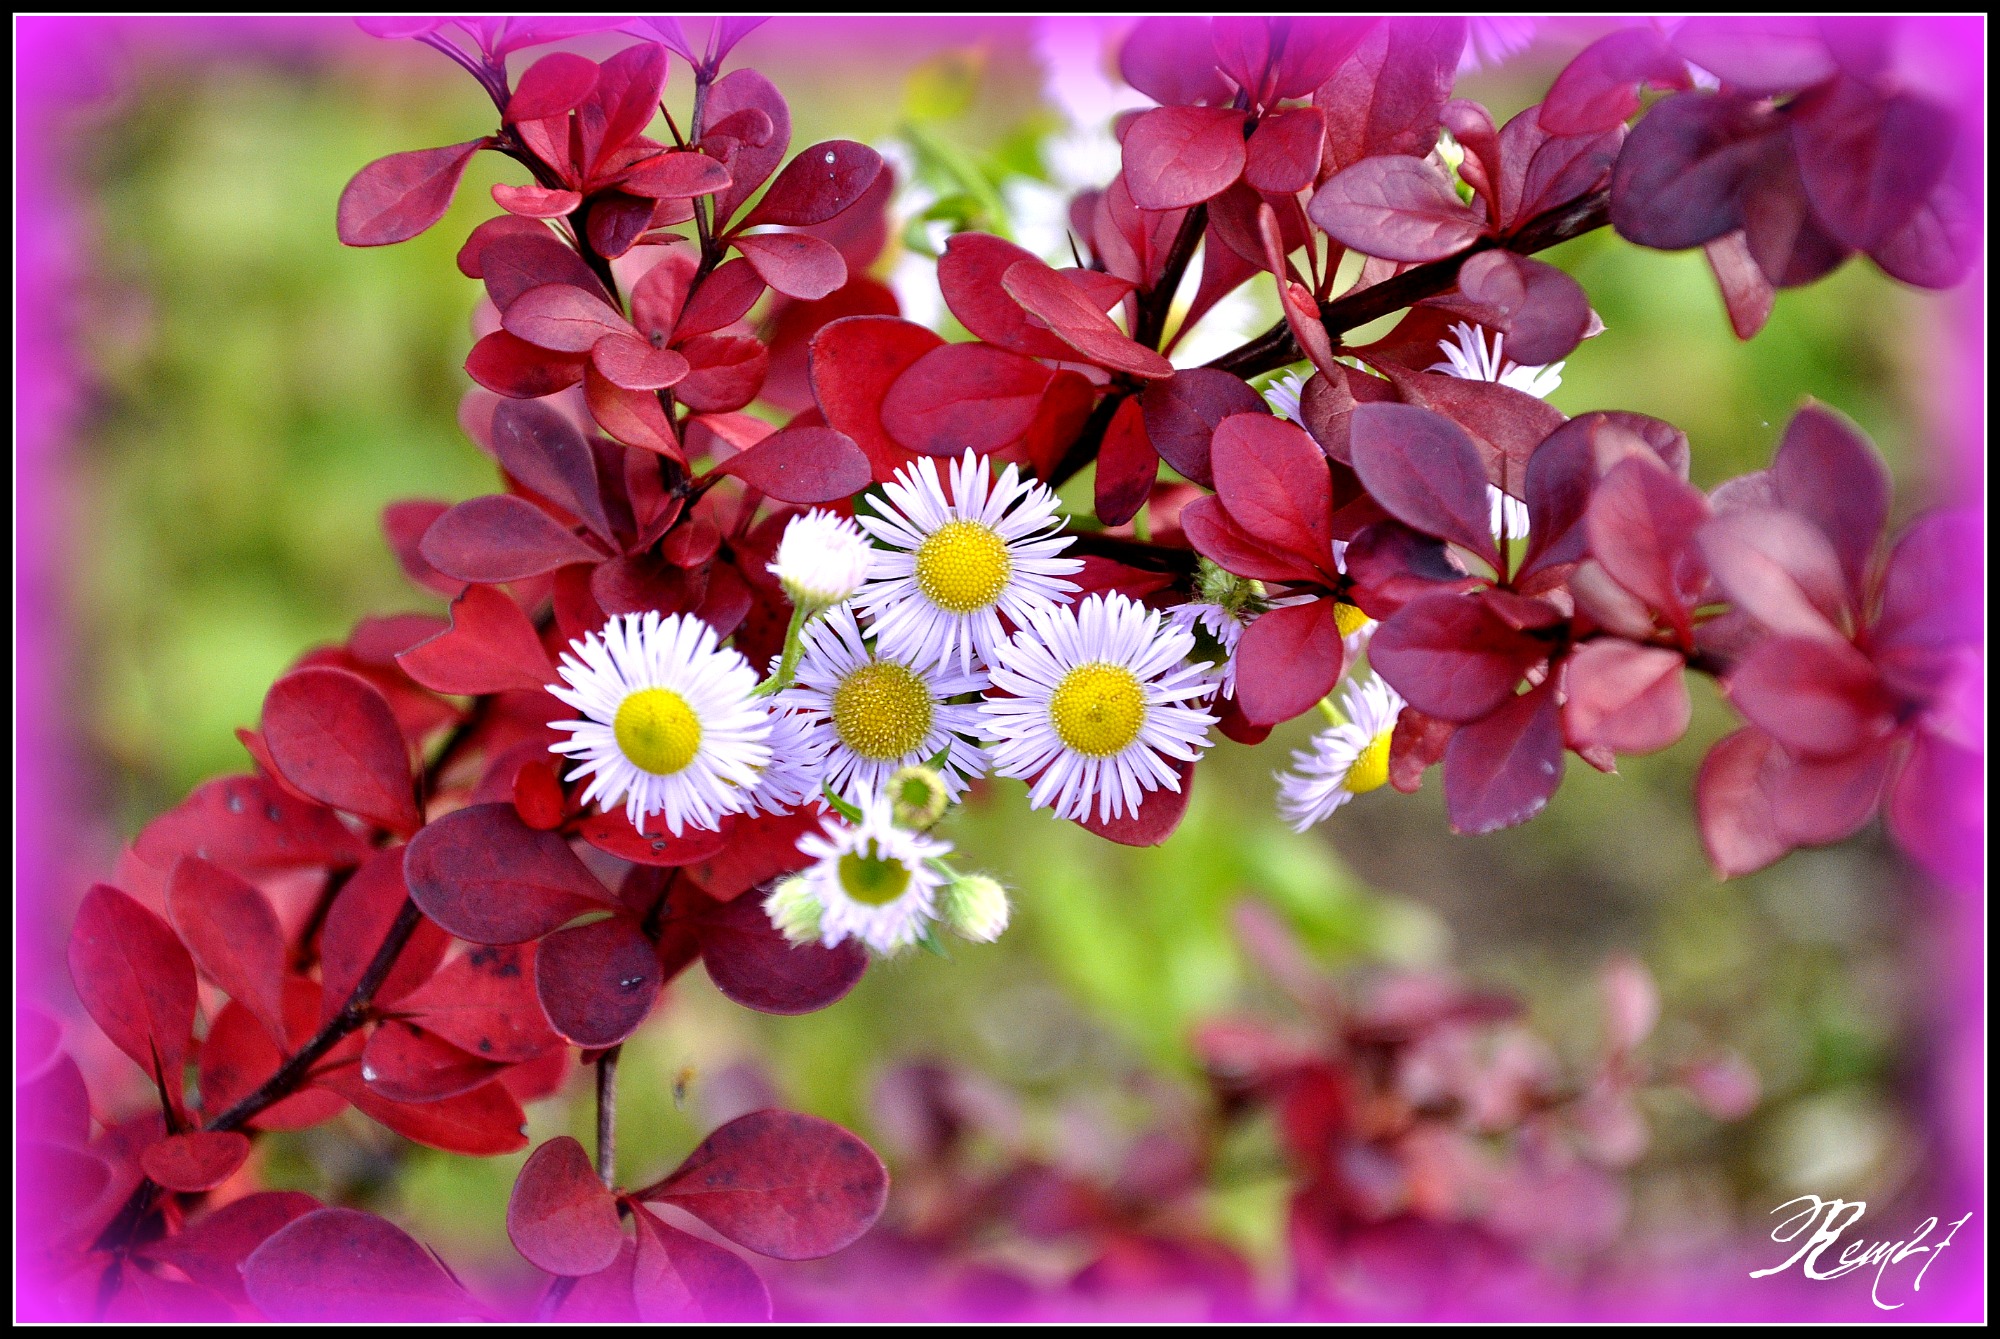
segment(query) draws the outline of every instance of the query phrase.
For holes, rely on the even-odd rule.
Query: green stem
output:
[[[791,684],[802,654],[802,629],[816,610],[805,604],[795,604],[787,632],[780,664],[777,670],[753,691],[753,697],[763,697],[773,695]]]

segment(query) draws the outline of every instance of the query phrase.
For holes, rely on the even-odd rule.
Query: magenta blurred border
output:
[[[73,902],[71,856],[59,843],[63,815],[76,800],[73,747],[66,728],[62,537],[69,532],[63,451],[86,398],[66,296],[86,259],[88,209],[65,178],[62,134],[75,112],[115,96],[124,53],[142,41],[150,59],[216,60],[233,57],[322,56],[336,47],[365,50],[368,41],[343,18],[16,18],[16,614],[15,899],[17,1004],[68,996],[68,983],[50,980],[43,946],[60,941],[59,912]],[[1959,893],[1931,890],[1939,932],[1930,1019],[1937,1048],[1925,1059],[1934,1084],[1926,1116],[1946,1157],[1946,1177],[1924,1210],[1948,1221],[1969,1210],[1974,1216],[1953,1242],[1951,1260],[1897,1311],[1877,1310],[1866,1298],[1868,1272],[1829,1282],[1747,1279],[1748,1268],[1777,1263],[1781,1247],[1764,1242],[1700,1275],[1589,1287],[1579,1297],[1527,1299],[1424,1316],[1423,1320],[1718,1321],[1975,1321],[1984,1319],[1986,1212],[1985,846],[1948,855],[1970,885]],[[1986,298],[1984,262],[1948,300],[1950,333],[1934,361],[1937,394],[1925,427],[1938,442],[1934,482],[1940,498],[1984,497],[1986,424]],[[1975,92],[1965,122],[1984,135],[1984,18],[1965,16],[1903,20],[1936,26],[1939,50],[1957,54],[1964,62],[1962,86]],[[800,19],[814,42],[840,32],[858,42],[962,27],[964,18]],[[54,1319],[60,1313],[44,1282],[23,1272],[17,1236],[16,1319]],[[1866,1220],[1849,1236],[1878,1241],[1912,1225]]]

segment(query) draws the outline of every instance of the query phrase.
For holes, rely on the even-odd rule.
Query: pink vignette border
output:
[[[15,827],[16,1006],[63,993],[37,948],[53,942],[62,889],[75,873],[59,841],[60,817],[76,793],[61,685],[65,661],[59,539],[68,506],[62,455],[87,395],[62,297],[81,263],[83,206],[63,176],[59,141],[65,117],[117,92],[119,51],[135,31],[189,59],[325,52],[370,41],[342,20],[278,18],[151,19],[30,17],[15,22],[16,76]],[[1861,1300],[1858,1279],[1806,1285],[1793,1275],[1752,1285],[1734,1258],[1702,1277],[1664,1279],[1495,1310],[1427,1315],[1426,1320],[1982,1320],[1986,1315],[1983,1258],[1986,1208],[1985,847],[1983,833],[1973,849],[1946,853],[1968,886],[1960,893],[1932,890],[1940,925],[1939,994],[1931,1003],[1933,1083],[1926,1115],[1949,1165],[1950,1182],[1933,1192],[1953,1202],[1926,1207],[1947,1221],[1970,1208],[1975,1215],[1954,1243],[1954,1265],[1899,1311],[1879,1312]],[[1938,497],[1985,496],[1986,296],[1984,258],[1971,277],[1946,298],[1945,338],[1935,354],[1937,396],[1922,429],[1939,444],[1933,472]],[[1903,20],[1937,27],[1935,49],[1958,54],[1969,98],[1965,123],[1984,133],[1984,19],[1960,16]],[[27,1276],[17,1254],[16,1319],[55,1319],[62,1311],[44,1281]],[[1907,1225],[1865,1220],[1859,1235],[1873,1240]],[[822,30],[853,21],[823,18],[805,21]],[[955,21],[932,15],[941,30]]]

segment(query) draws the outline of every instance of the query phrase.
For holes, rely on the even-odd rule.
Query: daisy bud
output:
[[[942,901],[942,917],[954,932],[967,939],[977,942],[992,942],[1005,930],[1009,922],[1010,908],[1005,890],[998,881],[986,875],[974,874],[956,876],[946,888]]]
[[[779,882],[765,900],[764,908],[773,925],[795,946],[817,941],[821,933],[821,906],[806,878],[794,875]]]
[[[777,576],[794,605],[802,609],[820,610],[844,602],[855,594],[868,576],[873,550],[854,521],[817,509],[793,518],[787,526],[768,571]]]
[[[890,777],[888,791],[892,801],[894,820],[901,826],[919,831],[928,829],[940,820],[948,807],[950,796],[943,776],[926,766],[908,766],[898,770]]]

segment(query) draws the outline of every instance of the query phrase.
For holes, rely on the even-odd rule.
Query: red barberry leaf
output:
[[[1387,403],[1357,405],[1350,417],[1350,444],[1356,472],[1372,497],[1392,515],[1414,529],[1461,546],[1498,569],[1501,560],[1490,528],[1486,469],[1473,442],[1455,423],[1433,412],[1413,406]]]
[[[1855,424],[1826,406],[1810,402],[1794,415],[1772,462],[1771,473],[1781,505],[1815,523],[1838,554],[1854,607],[1864,604],[1868,569],[1887,522],[1891,484],[1883,461]]]
[[[1369,646],[1370,664],[1410,703],[1425,713],[1453,722],[1470,722],[1482,718],[1511,699],[1525,672],[1547,654],[1541,644],[1512,627],[1485,601],[1474,596],[1431,594],[1411,600],[1378,627]]]
[[[1608,637],[1585,644],[1566,660],[1564,729],[1572,745],[1598,744],[1620,753],[1647,754],[1666,747],[1685,733],[1692,709],[1683,673],[1683,656],[1669,649],[1642,646]]]
[[[833,1123],[799,1113],[765,1110],[740,1117],[716,1130],[668,1177],[638,1194],[642,1199],[670,1204],[686,1210],[734,1242],[777,1259],[809,1259],[829,1255],[854,1241],[874,1223],[886,1202],[888,1175],[879,1158],[857,1137]]]
[[[1780,832],[1773,811],[1771,773],[1781,754],[1774,741],[1757,729],[1747,727],[1720,740],[1705,756],[1696,780],[1696,801],[1703,842],[1711,863],[1722,877],[1733,877],[1765,867],[1784,855],[1792,846]]]
[[[1490,714],[1455,731],[1444,753],[1444,791],[1452,830],[1476,835],[1525,822],[1543,808],[1560,783],[1564,767],[1564,746],[1560,708],[1552,679],[1527,693],[1512,698]]]
[[[273,760],[294,787],[330,805],[406,836],[422,825],[411,781],[408,749],[387,701],[371,683],[343,669],[315,667],[295,671],[278,680],[267,693],[262,714],[262,733]]]
[[[1742,198],[1747,183],[1764,168],[1771,139],[1782,128],[1772,111],[1748,98],[1683,92],[1651,108],[1630,134],[1613,170],[1610,219],[1620,235],[1641,245],[1670,250],[1702,245],[1743,226]]]
[[[1692,541],[1710,514],[1706,498],[1649,454],[1641,452],[1619,463],[1600,481],[1587,509],[1584,527],[1592,555],[1614,579],[1652,608],[1665,614],[1685,640],[1692,635],[1690,608],[1706,584],[1706,570]]]
[[[440,693],[479,695],[513,689],[526,690],[542,689],[557,678],[533,625],[515,602],[495,585],[471,585],[452,605],[449,629],[397,656],[397,663],[415,682]]]
[[[107,1037],[164,1088],[176,1106],[181,1099],[181,1077],[192,1034],[197,989],[194,962],[167,924],[140,903],[116,888],[100,884],[92,887],[80,903],[69,939],[67,965],[80,1002]]]
[[[732,1252],[661,1222],[652,1210],[641,1207],[634,1212],[637,1240],[633,1269],[632,1290],[640,1320],[651,1322],[757,1322],[770,1320],[771,1304],[767,1289],[754,1269]]]
[[[554,1028],[575,1045],[598,1048],[614,1045],[631,1035],[642,1023],[659,996],[663,983],[660,959],[635,919],[623,915],[557,931],[537,945],[536,981],[543,1010]]]
[[[914,457],[911,452],[892,437],[882,423],[881,406],[890,386],[921,357],[945,343],[939,335],[917,324],[888,316],[854,316],[831,321],[812,337],[809,347],[809,375],[814,397],[829,426],[851,438],[869,458],[874,482],[885,482]]]
[[[1210,19],[1186,16],[1144,18],[1131,30],[1119,52],[1119,71],[1127,83],[1158,102],[1169,105],[1228,100],[1230,89],[1215,66]]]
[[[572,563],[601,561],[605,555],[528,501],[512,494],[494,494],[469,499],[444,512],[425,533],[419,549],[427,561],[441,571],[466,581],[493,584],[538,576]]]
[[[337,1012],[345,1003],[385,939],[408,895],[403,871],[404,849],[393,848],[373,854],[343,886],[329,909],[320,935],[319,954],[327,1015]],[[379,1006],[395,1002],[430,979],[450,943],[441,927],[426,919],[420,923],[378,987],[374,999]]]
[[[402,1321],[438,1321],[471,1316],[477,1309],[434,1257],[418,1242],[384,1219],[351,1208],[320,1208],[279,1228],[242,1262],[243,1283],[250,1301],[269,1319],[285,1323],[372,1320],[391,1315]]]
[[[377,246],[404,241],[425,231],[445,214],[471,156],[490,142],[484,137],[463,144],[394,154],[366,165],[344,188],[336,211],[340,241],[351,246]]]
[[[1124,179],[1135,204],[1145,210],[1169,210],[1195,205],[1218,195],[1241,177],[1246,160],[1244,111],[1227,108],[1172,106],[1141,113],[1132,123],[1123,138]]]
[[[1309,571],[1332,572],[1332,501],[1330,472],[1325,454],[1301,427],[1265,413],[1230,416],[1219,424],[1213,436],[1211,461],[1217,494],[1230,519],[1263,546],[1288,555]]]
[[[1800,90],[1832,77],[1840,68],[1821,34],[1822,20],[1814,16],[1694,17],[1675,28],[1671,42],[1676,52],[1741,92],[1767,95]]]
[[[418,990],[400,1001],[394,1012],[475,1057],[502,1063],[531,1061],[562,1041],[550,1028],[537,999],[532,949],[512,945],[476,947],[451,960]]]
[[[280,1228],[322,1206],[312,1196],[296,1191],[256,1192],[222,1206],[180,1232],[145,1245],[140,1252],[145,1258],[166,1263],[182,1271],[195,1283],[240,1304],[246,1302],[241,1267],[245,1258]]]
[[[627,390],[648,391],[670,387],[685,379],[691,369],[687,360],[673,349],[657,349],[640,337],[624,334],[613,334],[600,339],[592,348],[591,361],[596,370],[615,385]]]
[[[1327,164],[1342,168],[1366,158],[1381,155],[1427,156],[1436,144],[1444,105],[1450,96],[1467,33],[1466,18],[1437,17],[1377,19],[1359,38],[1351,53],[1313,93],[1313,102],[1328,118]]]
[[[1185,504],[1179,515],[1179,523],[1192,548],[1233,574],[1258,580],[1312,582],[1322,581],[1321,565],[1268,544],[1233,521],[1217,497],[1201,496]]]
[[[503,313],[503,326],[508,332],[540,348],[575,354],[587,353],[606,335],[630,334],[632,329],[616,309],[594,294],[569,284],[550,282],[524,291]]]
[[[1190,480],[1206,487],[1213,487],[1211,442],[1218,425],[1234,414],[1270,413],[1262,398],[1241,379],[1219,369],[1196,368],[1179,371],[1171,378],[1148,385],[1141,398],[1146,434],[1161,458]]]
[[[202,1131],[198,1130],[169,1137],[147,1148],[141,1156],[141,1165],[147,1176],[166,1189],[184,1193],[200,1193],[214,1188],[233,1175],[243,1165],[250,1151],[250,1140],[240,1132]]]
[[[596,63],[582,56],[566,52],[555,52],[539,58],[523,72],[505,110],[504,120],[509,124],[564,115],[579,106],[596,88],[599,71]]]
[[[504,402],[493,407],[491,445],[505,471],[518,482],[583,522],[600,539],[610,542],[612,529],[605,513],[596,460],[589,445],[568,417],[546,404]]]
[[[1317,178],[1326,133],[1325,115],[1314,107],[1288,109],[1266,114],[1259,122],[1247,143],[1244,181],[1256,191],[1287,196],[1312,186]]]
[[[1748,340],[1760,331],[1768,320],[1774,307],[1775,293],[1773,286],[1752,255],[1743,230],[1736,230],[1704,244],[1705,254],[1718,285],[1733,332],[1739,340]]]
[[[1131,339],[1115,326],[1082,287],[1040,261],[1019,261],[1005,272],[1001,281],[1006,291],[1026,312],[1044,322],[1059,339],[1090,361],[1108,369],[1147,379],[1171,378],[1174,369],[1164,357]]]
[[[526,1119],[520,1103],[498,1078],[453,1097],[419,1103],[399,1103],[380,1096],[361,1080],[358,1065],[336,1069],[320,1082],[342,1095],[364,1114],[395,1133],[424,1146],[465,1156],[490,1157],[513,1153],[527,1146]]]
[[[405,873],[412,898],[428,917],[457,937],[484,944],[514,944],[541,937],[580,914],[610,904],[609,894],[558,835],[527,828],[509,804],[484,804],[455,811],[427,825],[405,849]]]
[[[665,867],[680,867],[712,859],[724,851],[725,839],[723,832],[689,828],[677,837],[665,831],[642,833],[633,827],[621,808],[583,821],[578,833],[592,846],[631,863]]]
[[[669,151],[646,159],[621,177],[619,187],[625,193],[647,199],[689,199],[716,194],[729,188],[732,180],[731,173],[724,164],[700,152]]]
[[[1274,725],[1308,711],[1333,689],[1342,672],[1343,640],[1335,615],[1336,603],[1330,599],[1317,599],[1305,604],[1272,609],[1258,616],[1244,631],[1237,649],[1237,700],[1246,719],[1255,726]]]
[[[710,89],[703,124],[694,129],[700,137],[728,123],[737,114],[751,108],[763,113],[771,127],[761,144],[739,139],[727,159],[732,183],[715,197],[715,226],[720,229],[784,161],[791,141],[791,120],[786,100],[769,80],[752,69],[736,69],[716,80]]]
[[[624,1241],[616,1199],[599,1178],[580,1142],[562,1135],[539,1146],[522,1166],[510,1197],[506,1218],[508,1236],[526,1260],[548,1273],[572,1278],[595,1274],[609,1267],[617,1258]]]
[[[1172,835],[1185,815],[1190,796],[1194,764],[1188,761],[1171,761],[1169,765],[1177,778],[1178,788],[1163,787],[1143,793],[1138,806],[1110,819],[1100,819],[1094,805],[1088,817],[1077,820],[1079,826],[1099,837],[1125,846],[1144,847],[1161,845]]]
[[[734,475],[762,493],[783,501],[805,505],[847,499],[868,486],[872,478],[868,458],[849,436],[829,427],[784,428],[715,467],[713,475]]]
[[[1658,28],[1645,24],[1618,29],[1584,48],[1557,76],[1538,112],[1540,127],[1552,135],[1578,135],[1600,132],[1624,124],[1640,109],[1639,88],[1687,90],[1693,86],[1686,62],[1675,54]]]
[[[761,388],[769,366],[769,349],[760,341],[749,336],[725,335],[703,335],[686,341],[680,348],[690,365],[690,373],[676,388],[677,397],[692,410],[705,415],[727,414],[750,404]]]
[[[1158,477],[1159,459],[1147,437],[1141,403],[1136,397],[1127,397],[1114,412],[1098,454],[1094,490],[1094,509],[1100,522],[1108,526],[1121,525],[1130,520],[1146,502]]]
[[[521,339],[501,329],[479,339],[468,354],[464,370],[479,386],[510,399],[537,399],[565,390],[582,378],[585,360],[582,356],[553,353]]]
[[[573,213],[582,204],[582,196],[575,191],[496,183],[490,188],[494,201],[511,214],[531,219],[545,219],[563,217]]]
[[[1029,357],[984,344],[944,344],[918,357],[893,383],[881,403],[880,420],[891,437],[903,448],[925,454],[955,456],[969,450],[990,454],[1018,441],[1033,423],[1053,373]]]
[[[768,224],[800,227],[826,223],[859,201],[883,169],[880,154],[865,145],[844,139],[815,144],[797,154],[778,176],[741,226],[747,227]]]
[[[762,1013],[794,1015],[817,1011],[844,997],[865,973],[868,960],[865,950],[852,939],[830,949],[814,943],[792,946],[771,923],[758,896],[741,896],[704,914],[696,929],[705,966],[718,991],[734,1002]]]
[[[232,1001],[213,1018],[200,1049],[198,1071],[203,1110],[210,1122],[261,1086],[277,1071],[286,1056],[310,1038],[321,1022],[322,993],[318,983],[296,976],[286,981],[285,998],[288,1041],[282,1052],[243,1006]],[[340,1096],[316,1087],[308,1087],[266,1107],[248,1121],[250,1128],[268,1130],[304,1129],[339,1114],[347,1104]],[[352,1034],[338,1043],[321,1065],[351,1064],[361,1051],[361,1037]]]
[[[1590,326],[1592,312],[1583,289],[1571,276],[1545,263],[1496,248],[1473,257],[1459,270],[1459,290],[1465,297],[1497,310],[1505,337],[1505,357],[1524,365],[1545,365],[1565,357],[1581,343]]]
[[[393,1102],[424,1103],[457,1096],[485,1084],[502,1069],[500,1063],[475,1056],[404,1020],[388,1019],[370,1033],[361,1055],[361,1078],[374,1093]]]
[[[1758,644],[1731,672],[1726,685],[1731,702],[1743,716],[1795,755],[1806,757],[1835,757],[1851,754],[1884,738],[1896,726],[1895,705],[1870,661],[1846,641],[1776,635]]]
[[[831,244],[805,233],[779,232],[736,236],[732,242],[764,282],[777,291],[795,299],[810,301],[824,298],[847,282],[848,272],[845,260]]]
[[[1730,511],[1708,520],[1697,533],[1696,542],[1715,579],[1738,608],[1773,634],[1843,641],[1841,627],[1846,611],[1845,579],[1835,550],[1816,526],[1791,511],[1753,507]]]
[[[978,339],[1007,350],[1039,358],[1072,359],[1072,349],[1053,332],[1031,323],[1027,313],[1003,286],[1003,275],[1016,264],[1039,260],[1030,251],[1002,239],[985,233],[965,232],[951,236],[936,269],[940,293],[954,316]]]
[[[1398,261],[1432,261],[1456,253],[1478,239],[1487,230],[1485,218],[1461,202],[1441,171],[1424,159],[1393,155],[1365,159],[1333,175],[1314,195],[1307,209],[1310,218],[1336,240],[1362,254]]]
[[[287,1039],[282,1000],[287,947],[275,913],[262,891],[218,866],[195,857],[183,857],[170,872],[165,899],[168,915],[199,970],[232,998],[243,1004],[265,1027],[268,1035],[281,1046]]]

